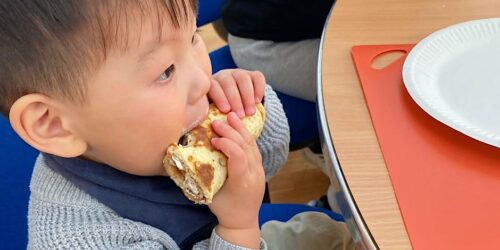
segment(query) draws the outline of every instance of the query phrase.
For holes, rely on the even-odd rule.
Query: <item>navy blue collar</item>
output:
[[[194,243],[210,237],[210,233],[217,222],[216,218],[205,205],[197,205],[187,199],[170,178],[161,176],[147,177],[131,175],[117,170],[109,166],[77,158],[63,158],[44,154],[48,166],[88,194],[115,211],[119,216],[147,224],[162,230],[171,236],[182,249],[190,249]]]

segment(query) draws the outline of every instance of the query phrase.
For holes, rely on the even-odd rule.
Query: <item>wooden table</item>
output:
[[[412,248],[404,226],[387,171],[377,140],[350,54],[353,45],[384,44],[407,44],[416,43],[434,31],[453,24],[474,19],[480,19],[500,16],[500,0],[338,0],[329,17],[323,34],[319,62],[318,79],[318,106],[321,118],[323,147],[332,170],[332,184],[340,199],[342,211],[355,240],[360,248],[401,249]]]

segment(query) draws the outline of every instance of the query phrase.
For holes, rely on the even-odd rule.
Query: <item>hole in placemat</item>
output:
[[[375,57],[371,62],[371,67],[375,69],[382,69],[393,63],[395,61],[400,58],[406,54],[406,51],[400,50],[396,50],[392,51],[388,51],[380,54]]]

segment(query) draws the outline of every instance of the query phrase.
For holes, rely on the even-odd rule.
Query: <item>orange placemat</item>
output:
[[[413,247],[417,249],[500,249],[500,149],[479,142],[464,135],[432,118],[415,103],[406,91],[402,78],[402,65],[406,56],[401,57],[385,68],[379,70],[371,68],[371,62],[377,55],[390,51],[410,51],[413,45],[383,45],[381,46],[357,46],[352,48],[352,54],[371,117],[409,237]]]

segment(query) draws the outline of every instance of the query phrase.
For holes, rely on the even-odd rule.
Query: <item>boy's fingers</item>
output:
[[[215,148],[219,150],[228,157],[228,178],[232,179],[237,178],[241,176],[247,172],[247,167],[248,165],[246,156],[244,150],[237,144],[233,141],[227,138],[212,138],[212,144]]]
[[[252,77],[248,73],[247,71],[235,71],[234,73],[233,71],[233,76],[236,81],[243,104],[246,115],[253,115],[255,112],[255,104],[254,89],[252,81]]]
[[[212,123],[212,127],[217,134],[221,137],[230,139],[236,143],[241,147],[246,148],[246,145],[245,140],[239,132],[233,128],[228,124],[224,122],[220,121],[217,120]],[[234,119],[239,119],[235,113],[231,111],[228,115],[228,119],[230,117],[234,117]]]
[[[231,107],[231,110],[237,113],[240,118],[243,118],[245,115],[241,98],[238,88],[235,81],[232,76],[230,77],[225,77],[219,80],[219,82],[222,88],[225,93],[225,95],[228,100]]]
[[[256,103],[260,103],[262,100],[264,96],[265,88],[265,78],[263,74],[259,71],[254,71],[250,73],[252,78],[254,91],[255,101]]]
[[[241,138],[244,142],[244,145],[240,147],[245,152],[247,157],[246,159],[248,163],[248,171],[251,172],[259,171],[263,171],[262,169],[258,169],[258,166],[262,166],[261,163],[261,156],[256,144],[256,141],[249,131],[246,128],[243,123],[234,113],[229,113],[227,119],[229,124],[235,131],[239,133]]]
[[[218,109],[225,113],[229,112],[231,108],[231,107],[223,90],[219,83],[216,79],[212,79],[211,82],[211,86],[208,95],[213,102],[214,102]]]
[[[234,113],[230,113],[227,117],[228,122],[230,126],[236,130],[236,131],[244,141],[245,144],[250,144],[254,142],[255,142],[255,140],[248,130],[246,128],[243,123]]]

